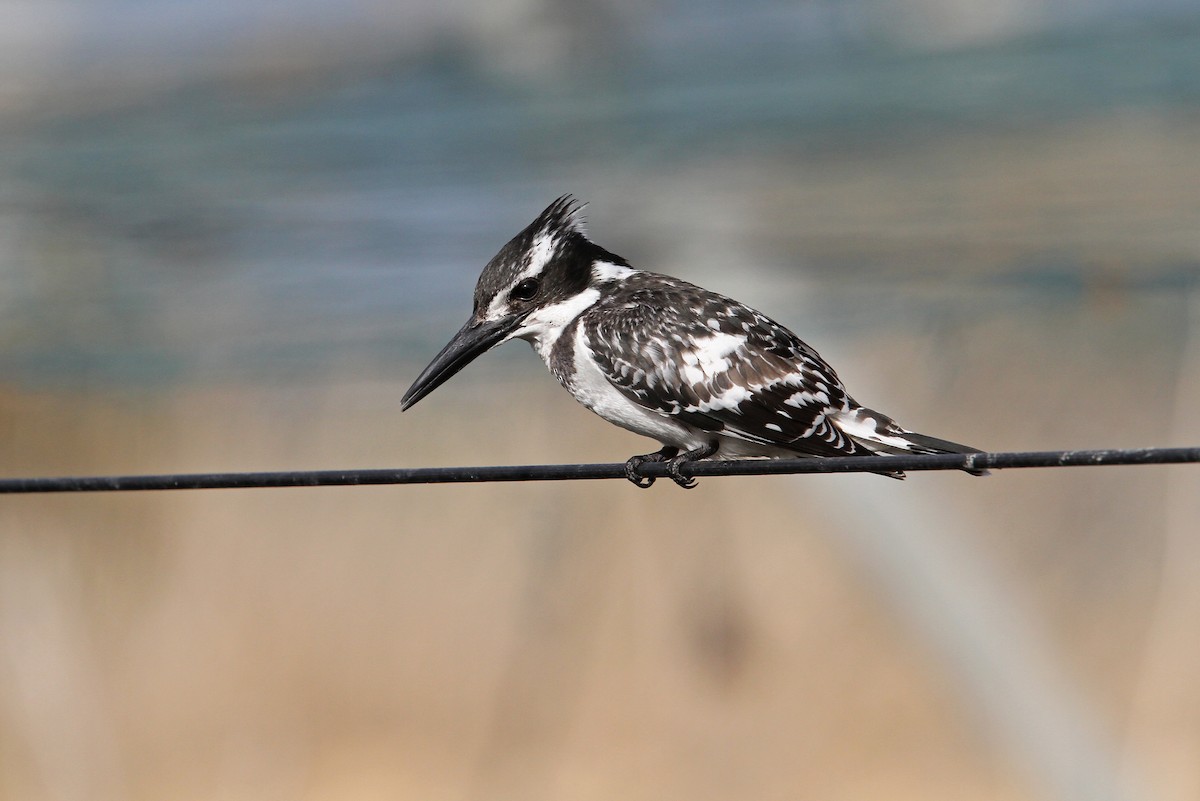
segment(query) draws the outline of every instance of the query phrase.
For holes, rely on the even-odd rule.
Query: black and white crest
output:
[[[485,267],[476,286],[474,301],[476,314],[492,319],[513,310],[511,290],[526,280],[537,283],[536,299],[542,304],[549,299],[563,299],[584,290],[587,286],[592,265],[598,260],[621,260],[586,238],[583,205],[569,195],[563,195],[550,204],[536,219],[507,243]],[[527,303],[518,293],[517,301]]]

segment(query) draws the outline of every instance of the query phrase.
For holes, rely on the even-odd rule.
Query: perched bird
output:
[[[555,377],[581,404],[614,424],[657,440],[663,447],[654,453],[631,457],[624,466],[628,479],[641,488],[655,481],[637,472],[642,463],[667,461],[669,477],[687,489],[696,481],[679,473],[683,463],[706,458],[821,457],[880,454],[974,453],[974,448],[906,430],[887,416],[860,405],[848,394],[832,367],[791,331],[744,304],[673,277],[640,270],[586,238],[579,202],[566,194],[553,202],[486,265],[477,281],[472,316],[408,389],[402,400],[403,410],[412,406],[484,352],[515,337],[530,342]],[[903,479],[903,473],[894,470],[883,474]]]

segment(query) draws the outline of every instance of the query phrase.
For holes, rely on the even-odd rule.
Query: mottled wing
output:
[[[586,333],[599,367],[618,390],[641,406],[674,417],[693,426],[751,442],[815,456],[853,455],[866,452],[834,425],[831,416],[850,407],[848,398],[834,370],[811,348],[786,329],[743,304],[676,279],[644,273],[585,315]]]

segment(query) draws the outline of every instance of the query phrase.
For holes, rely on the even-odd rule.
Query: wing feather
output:
[[[760,313],[736,301],[673,278],[643,272],[586,313],[582,323],[600,369],[621,393],[641,406],[704,430],[806,455],[831,456],[861,454],[867,452],[834,424],[833,417],[853,406],[834,370],[810,347],[792,333]]]

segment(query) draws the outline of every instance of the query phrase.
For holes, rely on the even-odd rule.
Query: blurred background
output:
[[[0,4],[0,467],[9,476],[616,461],[657,447],[580,409],[520,343],[499,348],[401,417],[398,397],[467,315],[476,274],[502,244],[565,191],[587,201],[592,238],[633,262],[741,298],[786,323],[836,364],[854,396],[918,430],[994,450],[1200,445],[1200,8],[1187,0],[749,0],[743,3],[611,0],[209,0],[6,0]],[[1200,799],[1200,486],[1193,466],[1003,471],[983,480],[952,474],[705,479],[689,494],[663,481],[646,493],[619,482],[4,497],[0,505],[0,799],[923,799]]]

